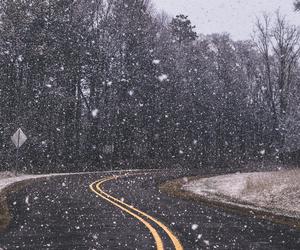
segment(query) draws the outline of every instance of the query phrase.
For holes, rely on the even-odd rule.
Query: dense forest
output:
[[[265,159],[280,160],[286,152],[297,152],[300,131],[299,94],[300,69],[298,63],[300,48],[300,34],[298,28],[291,25],[277,12],[271,17],[264,15],[254,23],[253,39],[245,41],[233,41],[228,34],[201,35],[194,32],[195,28],[187,16],[182,14],[172,17],[156,12],[150,1],[144,0],[1,0],[0,8],[0,169],[9,169],[14,166],[16,150],[9,137],[20,127],[29,138],[20,150],[21,162],[20,169],[35,172],[60,171],[99,170],[114,168],[219,165],[221,166]]]

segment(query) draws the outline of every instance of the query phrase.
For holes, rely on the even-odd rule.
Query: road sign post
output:
[[[19,148],[24,144],[27,139],[27,137],[24,133],[20,127],[14,134],[11,138],[11,139],[13,143],[16,147],[17,148],[16,155],[15,172],[19,171],[18,170],[19,162]]]

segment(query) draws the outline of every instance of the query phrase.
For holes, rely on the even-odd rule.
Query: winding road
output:
[[[58,176],[39,180],[16,193],[12,194],[7,198],[12,215],[12,222],[6,232],[0,234],[0,249],[125,249],[155,249],[159,250],[170,249],[178,250],[189,249],[279,249],[296,250],[300,249],[300,232],[288,226],[275,224],[271,222],[250,216],[244,216],[218,208],[209,207],[205,205],[171,197],[159,191],[158,185],[168,180],[188,175],[188,172],[181,170],[163,170],[159,171],[119,172]],[[199,175],[208,173],[197,171]]]

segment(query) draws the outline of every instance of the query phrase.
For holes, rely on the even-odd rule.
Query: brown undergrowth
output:
[[[33,180],[28,179],[30,180],[25,180],[17,182],[0,191],[0,232],[3,232],[9,226],[11,219],[11,215],[9,209],[8,203],[7,202],[7,198],[8,194],[12,194],[16,192],[18,192],[25,187],[33,182]]]

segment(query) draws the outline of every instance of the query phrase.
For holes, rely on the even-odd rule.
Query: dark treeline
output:
[[[278,14],[273,20],[266,16],[257,21],[255,37],[250,41],[233,41],[228,34],[199,35],[194,32],[194,28],[187,16],[179,15],[173,18],[155,14],[148,0],[15,0],[0,0],[0,160],[2,169],[9,169],[14,165],[15,149],[9,138],[20,126],[29,138],[21,149],[22,168],[31,171],[74,171],[88,169],[104,169],[119,167],[170,166],[181,165],[198,166],[205,164],[235,164],[265,157],[276,158],[282,151],[294,149],[295,139],[299,89],[297,85],[300,75],[298,64],[299,48],[299,31]]]

